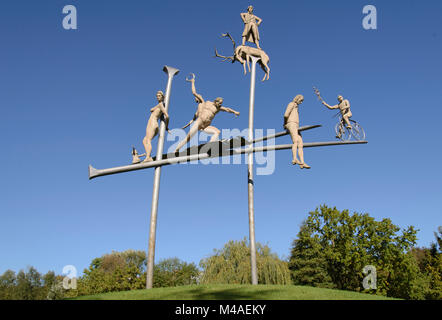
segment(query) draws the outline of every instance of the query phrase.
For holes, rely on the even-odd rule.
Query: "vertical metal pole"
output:
[[[255,231],[254,214],[254,191],[253,168],[253,153],[248,153],[248,200],[249,222],[249,235],[251,255],[251,267],[252,285],[257,285],[258,283],[256,256]],[[249,115],[249,126],[248,135],[249,141],[253,141],[254,137],[253,131],[254,129],[253,123],[254,117],[254,107],[255,89],[256,67],[256,63],[260,59],[252,56],[252,68],[251,73],[250,92]],[[249,146],[252,148],[252,145]]]
[[[150,230],[149,237],[149,242],[147,262],[146,288],[148,289],[152,288],[153,282],[153,275],[155,251],[157,216],[159,193],[161,170],[161,166],[155,167],[151,212]],[[173,77],[178,74],[179,70],[168,66],[164,66],[163,71],[168,74],[168,79],[164,102],[166,111],[168,111],[169,106],[171,86]],[[162,158],[164,143],[165,131],[166,127],[164,121],[161,121],[158,140],[157,152],[156,154],[157,160],[161,160]]]

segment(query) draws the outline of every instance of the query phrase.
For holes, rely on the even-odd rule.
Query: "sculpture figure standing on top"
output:
[[[253,14],[253,6],[250,5],[248,8],[246,13],[242,13],[240,14],[243,21],[245,25],[244,30],[242,34],[242,45],[244,46],[246,41],[255,43],[258,49],[261,49],[259,45],[259,35],[258,26],[262,23],[262,19],[258,17]]]
[[[298,164],[301,169],[310,169],[311,167],[304,162],[303,147],[303,142],[302,137],[299,131],[299,114],[298,109],[300,104],[304,101],[304,97],[299,94],[288,104],[286,111],[284,115],[284,128],[289,131],[291,137],[293,142],[292,149],[293,158],[292,163],[294,165]],[[299,161],[297,158],[297,152],[299,156]]]
[[[223,98],[219,97],[213,101],[205,101],[201,95],[196,92],[195,85],[195,76],[196,75],[192,74],[192,78],[185,80],[191,82],[192,90],[195,100],[198,104],[198,108],[193,118],[183,129],[194,123],[185,139],[180,142],[175,151],[177,152],[200,130],[213,135],[209,142],[212,142],[217,140],[220,134],[220,130],[213,126],[211,126],[211,122],[219,111],[229,112],[234,114],[239,117],[240,113],[230,108],[222,106]]]
[[[224,61],[231,60],[233,64],[236,61],[240,62],[244,68],[244,74],[246,74],[246,62],[250,73],[250,63],[251,57],[259,58],[258,63],[264,72],[265,74],[262,81],[269,80],[270,69],[268,65],[270,60],[268,55],[261,48],[259,44],[259,35],[258,26],[262,23],[262,19],[253,14],[253,6],[249,6],[247,12],[240,14],[245,26],[242,35],[242,45],[236,47],[235,41],[229,33],[222,34],[222,37],[229,37],[233,44],[233,56],[224,56],[219,54],[215,47],[215,57],[222,58]],[[257,48],[245,45],[246,41],[255,43],[256,47]]]
[[[148,162],[153,160],[151,156],[152,146],[152,141],[154,137],[158,134],[159,129],[158,120],[163,117],[168,131],[169,116],[165,108],[164,103],[164,95],[162,91],[158,91],[156,96],[158,103],[157,105],[150,109],[151,114],[148,121],[146,129],[146,134],[143,140],[143,143],[146,153],[140,156],[134,147],[132,151],[133,159],[132,163],[138,163],[142,161],[139,157],[144,155],[146,156],[143,162]]]

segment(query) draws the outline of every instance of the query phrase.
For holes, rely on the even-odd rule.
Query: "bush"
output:
[[[214,251],[214,255],[208,258],[201,260],[200,266],[203,270],[202,272],[201,283],[210,284],[247,284],[251,283],[250,247],[246,239],[239,241],[230,241],[225,245],[223,249]],[[263,284],[279,284],[283,285],[291,283],[290,278],[290,273],[287,262],[280,260],[276,254],[272,253],[269,247],[256,243],[257,253],[258,283]]]

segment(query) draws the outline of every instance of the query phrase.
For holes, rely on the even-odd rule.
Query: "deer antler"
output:
[[[222,34],[221,37],[229,37],[233,44],[233,50],[235,53],[236,45],[236,44],[234,40],[229,33],[224,33],[226,34]]]
[[[216,48],[215,49],[215,57],[218,57],[224,59],[221,61],[232,60],[230,61],[234,62],[234,57],[232,56],[227,57],[225,56],[219,55]]]
[[[216,47],[215,50],[215,57],[218,57],[223,59],[223,61],[230,60],[231,60],[233,64],[235,61],[235,56],[236,44],[234,40],[229,33],[225,33],[220,36],[222,37],[229,37],[233,44],[233,49],[234,55],[232,56],[223,56],[218,53]]]

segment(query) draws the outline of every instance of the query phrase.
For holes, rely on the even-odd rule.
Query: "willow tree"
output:
[[[201,260],[200,265],[202,272],[200,282],[204,284],[251,284],[250,246],[245,237],[242,241],[230,241],[220,250],[215,249],[213,255],[205,259]],[[260,284],[291,284],[290,273],[288,267],[288,263],[278,258],[276,254],[271,252],[269,246],[256,243],[257,253],[258,280]]]

